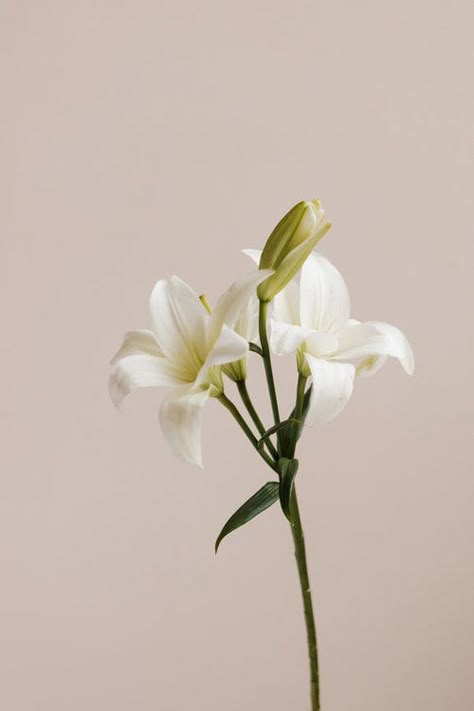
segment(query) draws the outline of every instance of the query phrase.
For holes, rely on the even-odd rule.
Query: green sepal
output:
[[[294,447],[301,436],[303,431],[304,425],[309,410],[312,388],[312,384],[304,396],[303,407],[300,420],[295,418],[295,407],[292,411],[288,419],[283,424],[285,425],[280,432],[280,446],[282,455],[291,454]]]
[[[281,507],[287,519],[291,522],[290,501],[293,488],[294,480],[298,470],[299,463],[297,459],[289,459],[284,457],[278,460],[278,469],[280,473],[280,481],[279,494]]]
[[[271,506],[278,500],[280,486],[278,482],[272,481],[268,482],[239,508],[228,520],[221,531],[215,543],[215,552],[217,553],[220,544],[224,537],[233,531],[247,523],[259,514]]]

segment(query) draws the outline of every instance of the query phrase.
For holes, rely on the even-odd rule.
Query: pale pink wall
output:
[[[355,316],[392,321],[404,329],[415,347],[417,371],[411,380],[392,362],[376,378],[359,383],[351,405],[333,426],[307,432],[301,451],[300,487],[317,607],[325,711],[471,711],[474,706],[473,412],[472,15],[468,2],[444,3],[421,0],[341,2],[97,0],[80,2],[5,0],[1,6],[1,272],[2,336],[0,546],[0,709],[7,711],[209,711],[284,711],[308,708],[304,631],[289,532],[277,507],[225,542],[216,560],[212,541],[224,520],[268,475],[216,402],[206,412],[204,472],[175,461],[165,447],[156,421],[160,393],[138,393],[117,415],[107,396],[108,361],[126,328],[146,326],[147,297],[157,277],[178,273],[212,298],[248,265],[239,248],[261,245],[280,214],[301,198],[321,197],[335,225],[320,247],[342,269],[351,290]],[[284,377],[288,397],[293,373]]]

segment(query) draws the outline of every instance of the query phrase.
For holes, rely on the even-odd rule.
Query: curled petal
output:
[[[406,372],[410,375],[414,372],[415,368],[413,351],[408,340],[401,330],[396,327],[386,323],[374,321],[370,324],[384,337],[384,348],[380,355],[387,355],[397,358]]]
[[[166,359],[144,354],[140,355],[136,354],[123,357],[116,362],[112,369],[109,381],[109,390],[112,401],[118,407],[124,398],[133,391],[142,387],[175,386],[181,383],[180,377]]]
[[[348,325],[338,333],[339,346],[336,358],[345,360],[363,358],[366,364],[367,374],[376,372],[386,359],[377,360],[376,356],[389,356],[397,358],[406,372],[411,375],[414,371],[414,358],[412,349],[407,339],[401,331],[396,327],[385,323],[375,321]]]
[[[340,273],[326,258],[319,254],[314,252],[308,258],[302,267],[300,285],[300,321],[302,325],[318,331],[329,332],[335,332],[348,321],[350,314],[350,297],[345,283]]]
[[[355,367],[351,364],[318,359],[306,353],[306,360],[310,369],[313,381],[311,400],[307,420],[307,424],[322,424],[332,421],[344,408],[352,395],[355,372]]]
[[[130,355],[145,354],[157,357],[163,357],[163,353],[153,333],[148,330],[137,330],[126,333],[121,347],[114,356],[111,361],[111,365],[115,364],[119,359]]]
[[[171,448],[176,455],[187,462],[202,467],[201,427],[202,423],[202,410],[209,397],[211,388],[196,390],[192,388],[187,388],[181,391],[177,391],[163,402],[160,411],[160,423],[162,431]]]

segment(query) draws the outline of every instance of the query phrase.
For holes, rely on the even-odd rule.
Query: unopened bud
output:
[[[274,273],[258,287],[258,295],[261,301],[271,301],[277,293],[284,288],[300,269],[319,241],[329,229],[331,225],[326,219],[325,213],[317,199],[311,202],[303,201],[294,206],[279,222],[268,239],[263,250],[260,261],[259,269],[273,269]]]

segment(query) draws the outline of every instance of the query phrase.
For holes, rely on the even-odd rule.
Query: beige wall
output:
[[[260,245],[281,213],[300,198],[321,197],[335,225],[321,248],[342,269],[351,290],[355,316],[393,321],[404,329],[415,347],[417,371],[411,380],[392,362],[373,380],[361,382],[349,407],[333,426],[307,432],[302,447],[300,485],[317,605],[325,711],[471,711],[473,707],[474,593],[472,431],[473,421],[472,24],[468,0],[452,3],[418,0],[345,2],[102,0],[76,2],[5,0],[1,3],[1,279],[2,337],[0,547],[0,709],[7,711],[244,711],[287,711],[308,709],[304,631],[289,533],[277,507],[224,543],[216,560],[212,540],[228,514],[269,476],[216,402],[205,413],[205,471],[194,470],[171,457],[156,424],[160,393],[138,393],[117,415],[106,395],[107,363],[126,328],[146,326],[146,299],[156,279],[176,272],[212,298],[248,265],[239,248]],[[289,398],[293,373],[284,376],[284,395]]]

